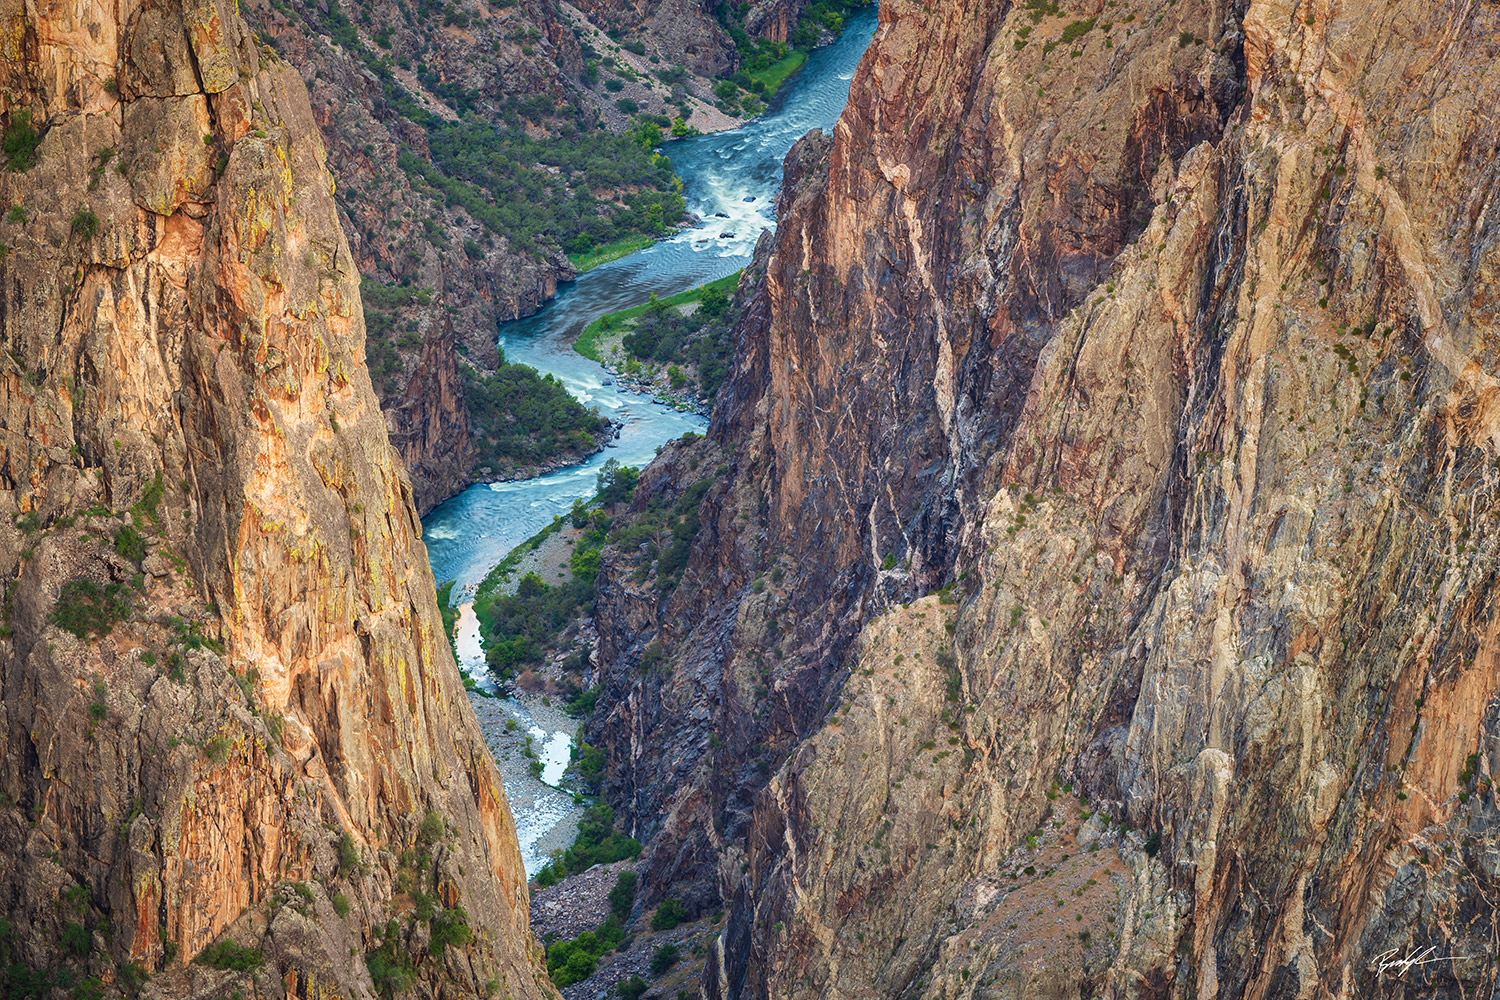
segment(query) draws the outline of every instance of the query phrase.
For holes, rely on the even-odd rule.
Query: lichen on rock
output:
[[[0,829],[5,962],[48,981],[162,996],[371,996],[398,981],[424,994],[540,996],[546,979],[527,922],[527,891],[508,808],[442,632],[408,478],[386,432],[365,368],[357,273],[336,216],[326,158],[302,81],[220,1],[46,10],[5,0],[0,15],[18,56],[0,64],[0,121],[8,130],[26,114],[42,134],[32,163],[0,172],[0,338],[0,576],[5,584]]]

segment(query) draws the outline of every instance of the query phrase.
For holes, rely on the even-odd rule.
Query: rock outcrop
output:
[[[605,690],[589,738],[611,752],[611,799],[650,843],[644,891],[732,909],[706,984],[710,997],[1474,996],[1494,990],[1500,827],[1492,775],[1499,766],[1500,676],[1495,647],[1497,283],[1500,11],[1493,4],[1213,2],[989,5],[889,2],[834,135],[804,140],[789,158],[776,239],[707,443],[730,467],[709,492],[683,584],[658,606],[605,566],[597,616]],[[648,490],[680,487],[692,460],[675,448],[641,481]]]
[[[621,30],[638,37],[660,58],[681,63],[694,73],[706,77],[721,76],[737,67],[738,55],[728,35],[715,19],[711,5],[701,0],[667,0],[661,3],[623,2],[619,0],[581,0],[575,5],[593,22],[603,28]]]
[[[426,150],[423,130],[394,105],[385,82],[365,64],[371,50],[402,60],[393,79],[424,112],[455,119],[456,111],[420,82],[410,66],[429,67],[459,92],[491,93],[508,100],[542,97],[563,104],[570,98],[565,72],[577,73],[583,64],[577,43],[551,5],[511,6],[498,11],[481,4],[462,28],[444,24],[441,10],[410,28],[395,3],[378,5],[355,25],[335,9],[311,4],[253,4],[246,9],[261,33],[304,78],[337,184],[337,205],[359,272],[382,284],[402,283],[426,294],[393,311],[391,330],[374,330],[385,365],[375,383],[391,439],[409,469],[420,514],[473,482],[475,464],[461,372],[466,361],[486,372],[496,364],[496,324],[535,313],[576,273],[566,255],[513,246],[421,184],[399,165],[402,149]],[[327,35],[341,27],[346,46]]]
[[[337,219],[332,180],[302,79],[217,0],[47,7],[0,2],[0,114],[7,160],[0,172],[0,332],[5,350],[0,386],[0,579],[4,580],[0,765],[0,941],[9,989],[28,996],[77,982],[80,995],[365,997],[411,986],[420,995],[541,997],[546,981],[527,922],[528,894],[505,796],[443,637],[408,478],[391,444],[366,371],[358,271]]]

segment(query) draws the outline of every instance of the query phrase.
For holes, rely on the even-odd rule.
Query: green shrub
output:
[[[221,734],[217,734],[202,743],[202,750],[213,764],[222,764],[227,758],[230,742],[227,737]]]
[[[75,214],[71,221],[71,229],[73,234],[85,240],[90,239],[97,233],[99,226],[99,220],[96,214],[86,206],[82,206]]]
[[[650,987],[639,975],[634,975],[619,982],[617,986],[618,993],[625,1000],[640,1000]]]
[[[679,947],[675,944],[669,943],[656,948],[651,960],[650,968],[653,975],[660,976],[669,970],[679,959]]]
[[[411,956],[404,951],[397,949],[398,926],[394,920],[389,922],[384,930],[384,941],[380,946],[366,954],[366,964],[376,991],[384,997],[390,998],[411,988],[416,979],[416,970]]]
[[[125,584],[111,583],[102,587],[86,577],[78,577],[64,584],[50,621],[81,639],[109,634],[115,624],[128,618],[131,612],[130,596]]]
[[[688,920],[688,914],[683,904],[674,897],[666,897],[658,906],[652,920],[651,926],[653,931],[666,931],[674,928]]]
[[[709,287],[704,290],[699,300],[699,307],[698,312],[708,319],[716,319],[728,308],[729,300],[725,291],[716,287]]]
[[[136,527],[143,527],[143,517],[156,527],[160,527],[158,508],[164,496],[165,488],[161,472],[157,471],[152,482],[143,492],[140,499],[132,506],[131,511]]]
[[[264,960],[260,950],[241,946],[233,941],[226,939],[209,946],[199,953],[193,962],[222,970],[239,971],[249,971],[260,967]]]
[[[597,499],[601,505],[607,506],[628,501],[631,497],[639,480],[639,470],[634,467],[620,465],[616,459],[610,458],[602,467],[596,478]]]
[[[117,973],[120,983],[128,994],[136,994],[150,977],[143,965],[136,962],[127,962],[117,966]]]
[[[434,957],[441,958],[447,946],[462,947],[472,941],[473,935],[467,921],[466,911],[460,906],[455,906],[443,910],[432,919],[429,950]]]
[[[122,557],[138,563],[146,557],[147,547],[145,537],[131,525],[127,524],[116,530],[114,534],[114,551]]]
[[[1061,37],[1062,43],[1067,44],[1073,42],[1093,29],[1097,19],[1090,19],[1072,22],[1063,29]]]
[[[0,142],[3,147],[3,154],[6,166],[11,170],[24,171],[34,164],[36,151],[42,141],[42,134],[32,127],[32,119],[30,110],[21,109],[14,112]]]
[[[64,892],[64,900],[68,907],[80,914],[85,912],[92,897],[92,893],[88,886],[77,885],[70,888]]]
[[[565,706],[566,711],[574,717],[583,718],[591,715],[602,690],[599,685],[589,688],[579,690],[569,698]]]
[[[337,893],[332,896],[331,901],[337,915],[342,918],[347,916],[350,910],[350,902],[346,896],[342,894]]]
[[[348,877],[358,871],[360,867],[360,857],[353,837],[345,830],[340,836],[338,847],[339,860],[338,865],[338,873],[340,877]]]
[[[555,942],[547,950],[547,964],[549,976],[555,986],[564,987],[580,982],[593,974],[599,959],[607,952],[624,944],[626,939],[624,928],[620,920],[612,915],[594,931],[586,932],[571,940]]]
[[[608,899],[613,915],[623,922],[628,919],[634,900],[638,878],[636,872],[627,870],[619,872],[615,883],[608,895]]]
[[[64,923],[61,939],[62,949],[65,953],[80,958],[85,957],[93,950],[92,936],[88,929],[81,923],[70,921]]]

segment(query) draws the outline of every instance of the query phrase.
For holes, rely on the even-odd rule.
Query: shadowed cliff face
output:
[[[711,492],[685,583],[663,606],[600,638],[609,680],[593,734],[624,765],[611,791],[653,833],[650,873],[706,906],[718,895],[734,904],[708,984],[711,996],[1473,996],[1492,988],[1500,823],[1491,782],[1497,717],[1493,573],[1500,208],[1495,207],[1500,14],[1493,5],[1210,3],[1075,5],[889,4],[833,136],[806,140],[791,156],[761,303],[745,320],[737,369],[714,416],[713,447],[733,447],[732,473]],[[661,640],[671,670],[637,671],[643,642]]]
[[[161,995],[373,996],[364,955],[380,946],[421,994],[539,996],[541,976],[527,923],[527,893],[507,804],[444,642],[407,476],[391,446],[365,369],[357,271],[337,222],[325,157],[301,80],[269,50],[256,45],[232,11],[213,3],[37,8],[9,1],[0,6],[0,116],[9,137],[39,137],[34,154],[0,173],[0,330],[6,352],[0,390],[0,573],[6,582],[0,768],[0,883],[7,962],[42,970],[61,966],[120,990],[127,962],[157,973],[146,990]],[[222,935],[263,953],[249,973],[183,963]]]

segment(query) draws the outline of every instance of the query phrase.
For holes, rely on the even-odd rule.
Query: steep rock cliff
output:
[[[331,180],[303,82],[223,4],[177,2],[40,8],[10,0],[0,6],[0,107],[9,167],[0,171],[0,331],[5,349],[0,385],[0,578],[5,579],[0,767],[0,905],[8,988],[80,982],[91,992],[133,990],[149,972],[148,995],[364,996],[410,984],[421,994],[540,996],[545,980],[527,923],[527,891],[504,793],[443,638],[409,482],[388,437],[367,373],[357,270],[337,220]],[[185,964],[218,941],[210,963]]]
[[[356,8],[354,24],[335,6],[278,3],[249,4],[247,14],[304,79],[338,185],[337,204],[360,273],[374,281],[425,290],[424,296],[392,311],[390,329],[370,330],[382,363],[375,382],[391,438],[409,470],[421,514],[472,482],[475,464],[461,371],[466,361],[488,371],[496,363],[495,325],[533,313],[556,294],[558,283],[575,278],[575,268],[561,252],[539,255],[486,232],[483,226],[418,183],[398,164],[404,145],[426,150],[422,129],[391,106],[385,82],[365,64],[376,53],[403,61],[389,73],[424,111],[455,119],[454,109],[420,82],[411,66],[429,66],[450,86],[511,100],[542,97],[565,104],[569,95],[563,72],[577,73],[583,63],[576,41],[550,5],[475,8],[472,23],[444,25],[442,8],[433,9],[411,27],[395,3]]]
[[[1500,209],[1495,203],[1500,12],[1492,4],[1136,3],[1056,5],[889,3],[833,136],[804,141],[789,159],[776,243],[710,436],[733,463],[710,494],[685,581],[664,604],[611,631],[608,603],[598,613],[606,689],[592,733],[621,765],[610,792],[652,842],[648,873],[701,906],[732,899],[732,913],[708,981],[710,996],[1473,996],[1494,988],[1500,821],[1492,785],[1500,676],[1495,660],[1496,312]],[[660,641],[666,669],[637,670],[645,642]]]

